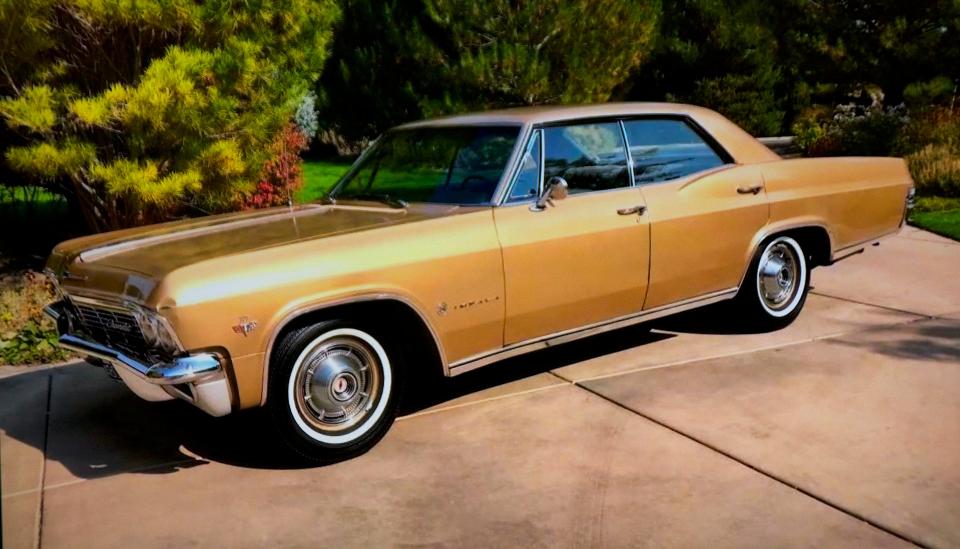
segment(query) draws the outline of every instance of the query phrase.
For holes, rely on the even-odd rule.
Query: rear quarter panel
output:
[[[786,160],[760,164],[770,205],[771,225],[822,225],[830,232],[832,253],[896,232],[902,224],[906,197],[913,183],[903,159],[891,158],[843,157]]]

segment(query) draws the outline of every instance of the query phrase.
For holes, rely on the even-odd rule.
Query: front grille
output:
[[[131,313],[120,310],[94,306],[83,303],[73,302],[77,315],[77,319],[83,332],[95,342],[121,352],[135,358],[144,359],[149,357],[148,347],[138,323]]]

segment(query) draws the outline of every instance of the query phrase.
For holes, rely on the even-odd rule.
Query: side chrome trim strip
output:
[[[262,390],[260,402],[261,407],[266,404],[269,379],[270,359],[278,336],[288,324],[303,315],[337,306],[375,301],[397,301],[407,306],[415,312],[427,327],[435,344],[440,358],[444,376],[448,378],[451,374],[442,342],[427,316],[415,303],[400,295],[382,292],[326,301],[294,310],[283,317],[273,330],[267,344],[263,362]]]
[[[509,358],[614,330],[733,298],[738,293],[738,288],[730,288],[633,314],[621,317],[512,344],[498,350],[477,355],[450,364],[449,375],[454,376]]]

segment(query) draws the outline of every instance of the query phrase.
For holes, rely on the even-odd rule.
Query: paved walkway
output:
[[[693,313],[552,349],[452,379],[400,420],[377,448],[357,459],[322,468],[305,468],[274,450],[277,442],[256,413],[214,420],[182,403],[145,404],[86,364],[41,370],[0,379],[3,547],[258,546],[379,546],[384,545],[519,546],[960,546],[960,244],[912,228],[866,253],[814,273],[814,290],[800,319],[786,330],[764,334],[732,333],[715,313]]]

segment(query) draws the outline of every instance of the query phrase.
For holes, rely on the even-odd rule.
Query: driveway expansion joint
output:
[[[438,408],[424,410],[399,417],[394,421],[403,421],[442,412],[501,400],[525,395],[566,386],[568,383],[561,383],[515,392],[505,394],[446,406],[442,406]]]
[[[552,371],[552,375],[601,399],[615,406],[653,423],[714,452],[778,483],[793,489],[800,493],[852,518],[859,520],[885,533],[917,547],[928,548],[929,546],[905,534],[870,519],[864,515],[857,512],[827,498],[812,492],[754,464],[693,435],[687,433],[665,422],[617,401],[576,381],[570,380]]]
[[[862,333],[880,329],[887,329],[891,327],[939,319],[935,317],[891,309],[898,312],[911,315],[913,318],[887,324],[872,326],[867,328],[848,330],[811,337],[796,341],[779,343],[736,351],[644,366],[573,380],[568,379],[551,370],[544,371],[562,381],[562,383],[479,399],[446,406],[441,406],[398,417],[395,421],[403,421],[446,411],[525,395],[551,389],[593,381],[632,374],[639,372],[686,365],[783,348],[795,346],[843,337],[851,334]],[[823,296],[846,301],[853,301],[831,296]]]
[[[35,537],[35,547],[42,547],[42,540],[44,513],[44,502],[47,464],[52,400],[52,393],[53,377],[52,373],[47,373],[47,393],[44,428],[40,485],[37,523]]]
[[[936,318],[934,317],[936,316],[927,314],[879,304],[867,302],[850,298],[821,292],[821,291],[811,288],[809,293],[829,298],[843,301],[855,304],[878,308],[895,312],[917,316],[926,319]]]
[[[932,320],[937,318],[915,313],[905,313],[916,317],[893,323],[873,326],[863,329],[848,330],[826,334],[789,342],[784,342],[737,351],[723,353],[650,365],[583,378],[570,383],[580,383],[610,378],[645,371],[692,364],[706,361],[719,359],[790,347],[843,337],[851,334],[864,333],[876,330],[887,329],[891,327]]]

